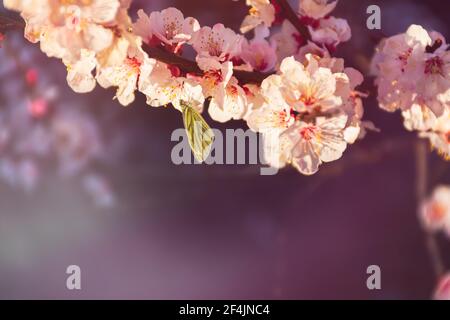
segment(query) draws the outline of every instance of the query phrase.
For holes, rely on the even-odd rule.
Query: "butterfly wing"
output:
[[[214,141],[214,134],[212,130],[200,114],[196,110],[185,103],[181,103],[182,106],[183,120],[189,143],[194,156],[197,160],[201,163],[206,160],[211,150],[212,145]]]

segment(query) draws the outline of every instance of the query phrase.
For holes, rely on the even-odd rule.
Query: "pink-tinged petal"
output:
[[[306,141],[302,140],[295,146],[292,152],[292,165],[300,172],[305,175],[312,175],[318,172],[321,161],[313,145],[310,141]]]

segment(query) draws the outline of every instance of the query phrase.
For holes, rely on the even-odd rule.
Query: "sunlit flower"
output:
[[[202,112],[205,98],[203,94],[203,88],[195,80],[186,78],[173,76],[166,65],[158,62],[150,73],[149,76],[142,79],[139,84],[139,90],[147,96],[147,104],[154,107],[167,106],[170,104],[177,110],[182,111],[181,102],[183,101],[187,103],[198,111]]]
[[[327,16],[334,10],[336,6],[338,1],[318,0],[300,0],[299,3],[299,11],[301,15],[312,18],[317,20],[323,18]]]
[[[446,160],[450,160],[450,111],[446,111],[442,116],[438,118],[430,130],[420,133],[420,137],[428,138],[433,148],[436,149],[439,154]]]
[[[113,36],[113,32],[104,26],[115,19],[120,3],[118,0],[94,0],[85,2],[81,1],[54,2],[41,0],[33,0],[29,2],[24,0],[20,5],[13,5],[12,9],[18,9],[27,23],[25,34],[28,39],[33,42],[41,41],[41,48],[50,56],[67,59],[78,56],[81,49],[87,49],[95,52],[99,52],[108,47],[111,43]]]
[[[333,17],[328,18],[320,20],[317,27],[308,27],[311,34],[311,37],[314,42],[324,44],[332,48],[334,48],[338,45],[343,42],[349,41],[351,37],[351,31],[350,27],[345,19],[341,19]]]
[[[317,60],[310,56],[309,62],[306,67],[292,57],[284,59],[280,67],[280,71],[283,85],[280,89],[286,103],[296,112],[310,112],[316,110],[325,111],[342,105],[342,98],[336,94],[338,78],[348,79],[344,73],[334,73],[328,68],[319,67]],[[274,79],[272,76],[270,79]]]
[[[232,30],[226,27],[222,24],[217,24],[212,27],[214,28],[207,27],[203,27],[193,36],[193,46],[197,53],[198,54],[196,59],[199,66],[203,71],[216,70],[220,70],[222,63],[229,61],[234,57],[240,55],[243,37],[237,34]]]
[[[407,130],[412,131],[418,130],[419,131],[427,131],[432,130],[432,128],[436,126],[437,122],[437,118],[433,112],[428,108],[426,106],[417,104],[413,104],[411,108],[402,112],[403,117],[404,121],[404,125]]]
[[[108,88],[112,86],[118,87],[116,97],[122,105],[126,106],[133,102],[135,98],[135,91],[137,90],[139,81],[144,81],[150,74],[156,61],[153,59],[149,59],[145,52],[142,51],[138,45],[128,47],[128,54],[122,64],[114,65],[108,67],[98,68],[96,79],[101,86],[105,88]]]
[[[92,91],[96,87],[96,82],[94,77],[92,73],[96,66],[97,62],[94,52],[83,49],[80,54],[80,59],[75,61],[73,64],[69,61],[63,61],[66,65],[67,69],[67,81],[69,85],[75,92],[80,93],[84,93]]]
[[[246,33],[252,30],[263,23],[267,27],[271,27],[275,19],[275,9],[270,0],[246,0],[246,4],[251,7],[248,14],[245,18],[242,24],[240,29],[242,33]]]
[[[275,167],[282,167],[286,164],[291,164],[301,173],[305,175],[311,175],[316,173],[322,163],[330,162],[340,159],[347,146],[347,143],[344,138],[344,131],[347,121],[347,116],[343,115],[327,119],[320,117],[313,123],[309,123],[301,121],[297,122],[279,135],[278,151],[276,147],[269,151],[273,154],[267,159],[269,163]]]
[[[226,122],[232,119],[236,120],[241,119],[246,115],[247,109],[247,101],[246,94],[244,90],[238,83],[236,78],[232,77],[228,82],[225,87],[220,90],[221,92],[216,95],[212,97],[208,111],[212,119],[219,122]]]
[[[377,76],[379,106],[389,111],[394,111],[398,109],[405,111],[416,105],[430,109],[437,117],[441,116],[450,105],[450,54],[446,50],[448,46],[441,34],[433,32],[429,33],[419,25],[411,25],[405,34],[396,35],[383,41],[379,47],[373,61],[374,71]]]
[[[264,104],[250,113],[247,118],[247,122],[250,128],[256,131],[264,133],[269,140],[278,139],[278,149],[276,143],[270,146],[266,158],[272,166],[281,167],[290,163],[302,173],[308,175],[316,173],[321,163],[334,161],[340,158],[349,143],[353,143],[359,135],[363,111],[360,99],[354,92],[354,88],[362,82],[362,75],[354,69],[345,69],[335,66],[332,60],[321,61],[320,57],[307,54],[305,65],[292,58],[287,58],[281,63],[279,75],[273,75],[264,80],[261,86],[261,93],[265,100]],[[325,65],[333,65],[339,72],[334,72]],[[327,113],[330,112],[328,116],[320,116]]]
[[[200,26],[197,20],[191,17],[185,19],[181,12],[175,8],[169,8],[158,12],[152,12],[148,17],[143,10],[138,10],[138,19],[133,28],[135,34],[142,37],[143,41],[151,45],[160,44],[166,47],[173,52],[178,52],[182,45],[190,41],[194,33],[200,29]]]

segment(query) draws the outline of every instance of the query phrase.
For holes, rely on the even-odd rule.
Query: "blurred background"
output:
[[[87,95],[74,94],[65,83],[66,70],[62,63],[48,58],[19,34],[10,33],[0,53],[0,122],[11,128],[10,132],[0,132],[0,299],[81,299],[350,299],[427,299],[431,297],[436,281],[416,213],[414,145],[417,136],[404,130],[399,114],[388,114],[378,109],[374,93],[365,101],[366,119],[374,122],[381,132],[369,134],[364,140],[349,148],[341,160],[324,166],[317,175],[305,178],[289,167],[274,176],[260,176],[258,166],[188,166],[175,166],[169,157],[175,143],[170,141],[172,130],[183,127],[180,113],[171,109],[147,107],[143,96],[139,96],[132,106],[125,108],[112,99],[115,91],[98,89]],[[412,22],[439,31],[450,39],[449,6],[441,1],[401,0],[346,0],[340,2],[333,16],[348,19],[353,31],[353,40],[341,46],[336,55],[346,58],[346,64],[368,73],[369,62],[381,33],[366,29],[366,7],[377,3],[382,9],[382,33],[388,36],[404,32]],[[212,1],[135,1],[131,9],[133,18],[140,7],[148,12],[174,6],[206,25],[221,22],[237,31],[247,9],[243,1],[218,0]],[[450,182],[449,164],[430,153],[429,186]],[[81,266],[82,291],[66,290],[66,267],[73,264]],[[380,265],[382,273],[382,290],[368,291],[366,268],[373,264]],[[439,235],[439,244],[446,263],[450,266],[450,241]],[[235,121],[223,126],[215,123],[206,115],[208,122],[219,129],[245,127],[245,122]],[[364,88],[373,92],[372,78],[367,77]],[[2,141],[15,138],[8,148],[2,150]],[[22,116],[27,110],[32,112],[33,118]],[[37,121],[45,114],[46,121]]]

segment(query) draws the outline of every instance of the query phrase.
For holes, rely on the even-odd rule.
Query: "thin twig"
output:
[[[196,62],[187,59],[158,47],[152,47],[144,44],[144,49],[150,57],[167,64],[176,66],[185,73],[189,73],[197,75],[203,75],[203,71],[198,66]],[[234,70],[233,74],[242,84],[253,83],[259,84],[271,74],[269,73],[251,72],[236,70]],[[25,25],[22,20],[7,17],[3,15],[0,15],[0,30],[4,32],[14,29],[23,29]]]
[[[25,24],[23,20],[18,18],[12,18],[7,16],[3,14],[0,14],[0,31],[2,32],[6,32],[12,30],[23,29],[25,28]]]
[[[427,146],[425,140],[419,139],[416,144],[416,187],[417,207],[420,211],[421,206],[427,195],[428,187],[428,159]],[[440,253],[439,246],[433,234],[426,230],[424,230],[425,234],[425,243],[435,275],[439,279],[444,274],[445,270],[444,264]]]
[[[275,0],[279,5],[283,13],[285,18],[295,27],[305,41],[311,39],[311,36],[309,31],[307,27],[300,21],[299,17],[296,12],[292,9],[291,5],[289,4],[287,0]]]
[[[188,59],[182,57],[176,54],[159,47],[155,47],[144,44],[143,48],[148,55],[152,58],[164,63],[178,67],[183,73],[188,73],[198,75],[200,76],[203,75],[203,71],[198,67],[197,63]],[[237,70],[233,70],[233,75],[238,79],[240,83],[244,84],[251,83],[255,83],[259,84],[266,78],[270,75],[269,73],[251,72]]]

